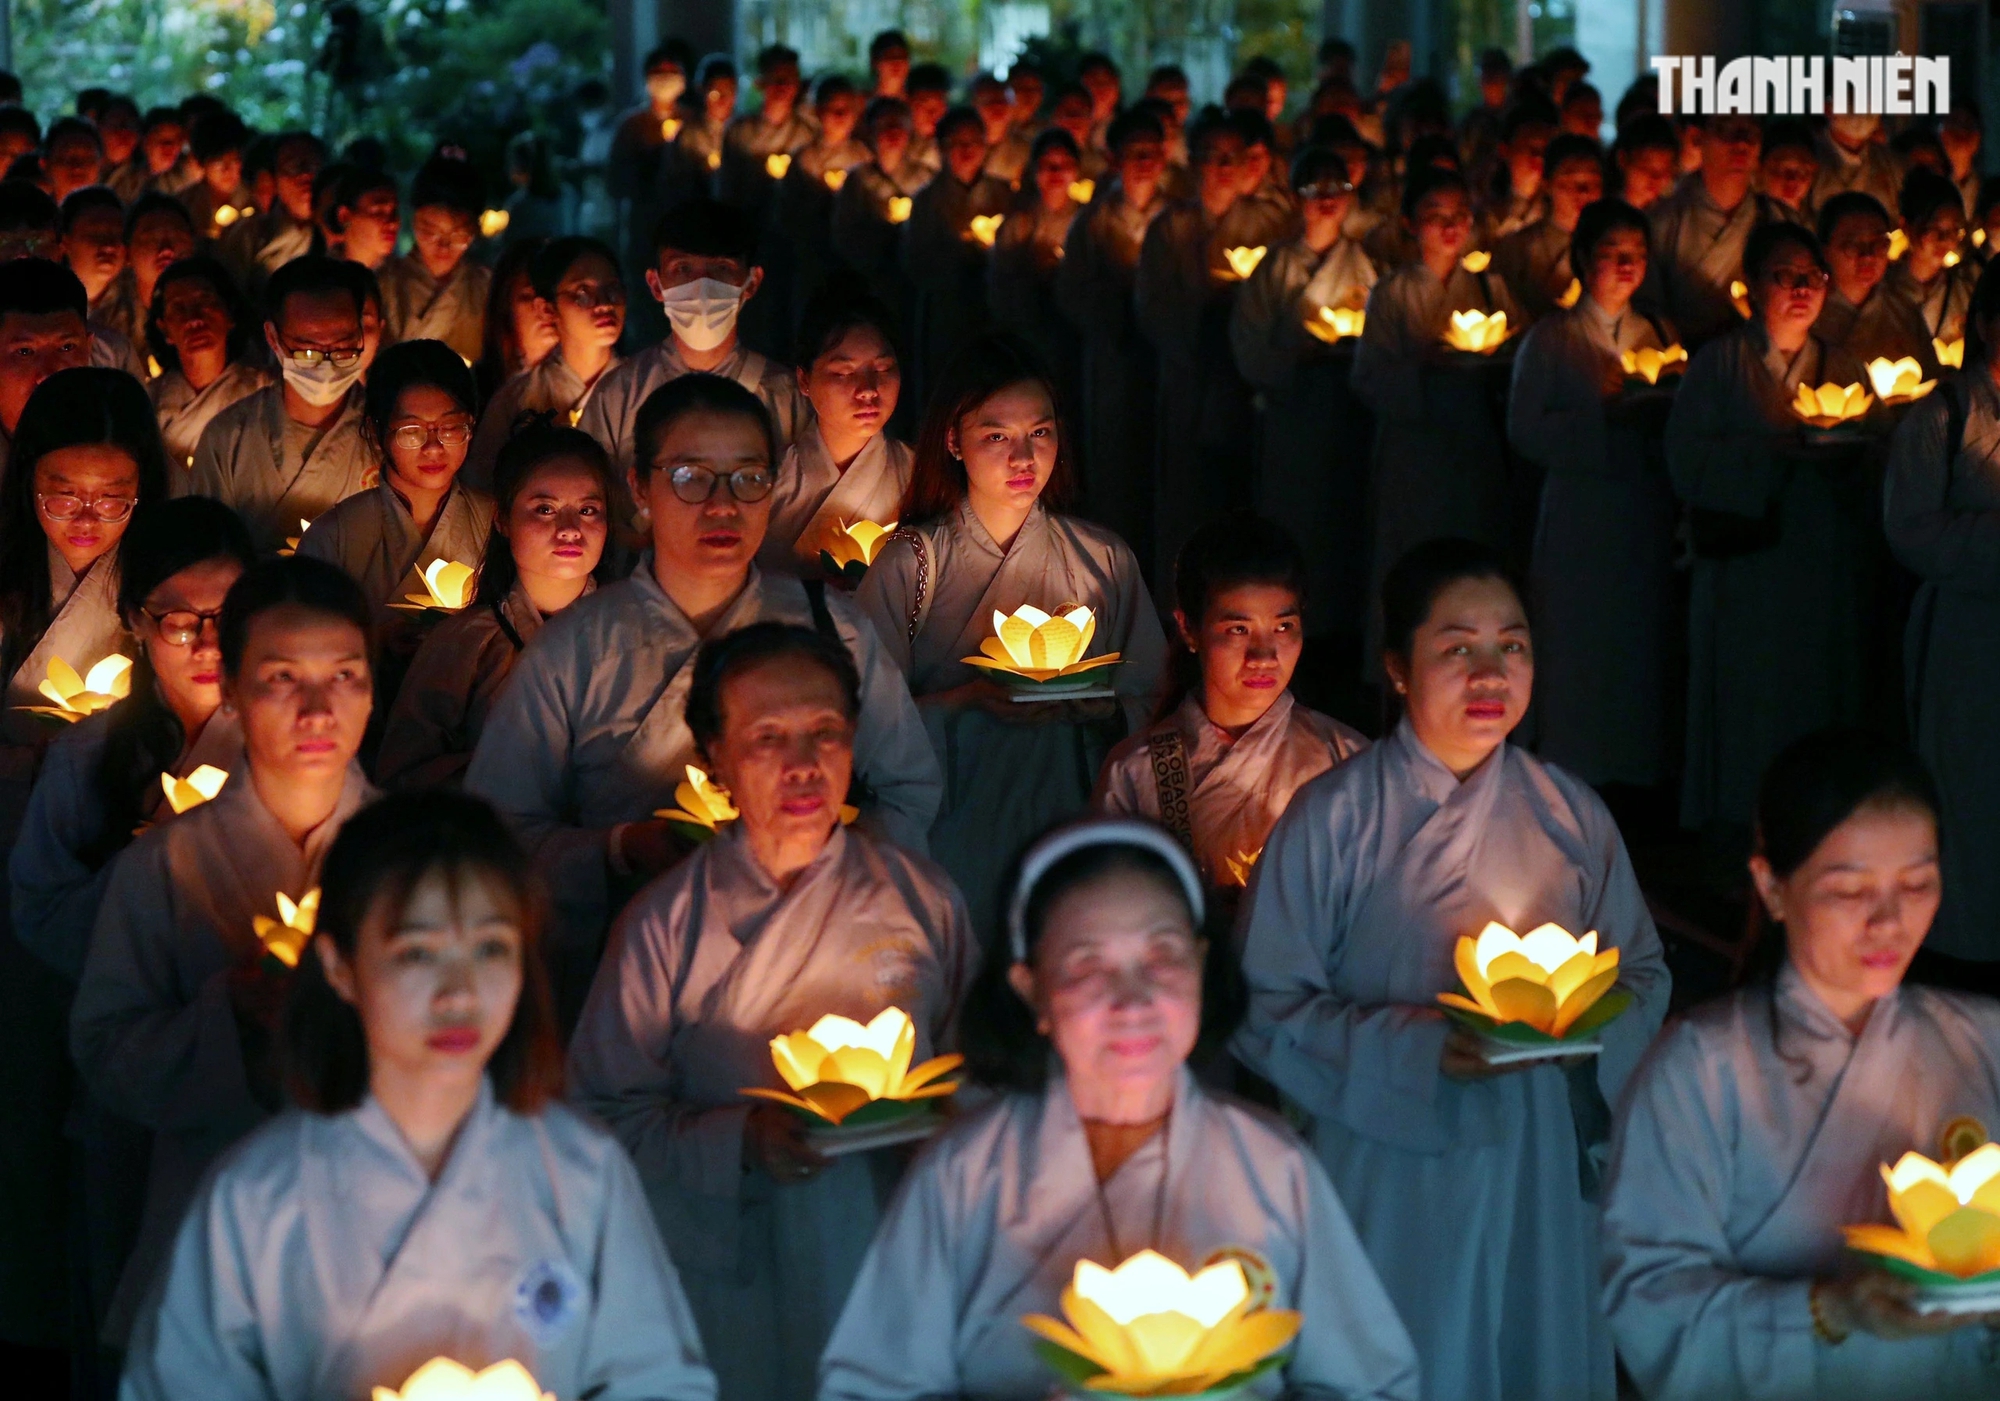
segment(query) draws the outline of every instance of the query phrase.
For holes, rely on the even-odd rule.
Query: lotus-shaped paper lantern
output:
[[[829,574],[839,576],[857,586],[889,535],[896,529],[897,522],[879,523],[860,518],[852,522],[837,521],[825,532],[819,553],[821,566]]]
[[[276,894],[277,920],[261,914],[253,917],[253,930],[269,956],[286,968],[295,968],[303,951],[313,935],[321,894],[317,887],[295,902],[282,891]]]
[[[424,567],[420,575],[426,587],[425,594],[407,593],[404,601],[391,606],[416,610],[459,611],[471,600],[476,571],[471,566],[458,562],[439,559]]]
[[[890,224],[900,224],[906,222],[911,216],[913,205],[911,198],[906,196],[893,196],[887,201],[886,216]]]
[[[1236,280],[1247,279],[1266,256],[1267,248],[1260,245],[1252,247],[1240,246],[1222,250],[1229,277]]]
[[[70,663],[59,656],[52,656],[47,663],[45,680],[38,687],[39,693],[53,702],[48,706],[26,706],[20,708],[30,713],[71,723],[109,707],[130,694],[132,659],[114,653],[98,661],[81,676]]]
[[[1867,363],[1866,370],[1877,394],[1886,403],[1902,403],[1921,398],[1935,388],[1937,381],[1924,379],[1921,365],[1915,358],[1906,356],[1894,361],[1881,356]]]
[[[1663,374],[1679,374],[1689,359],[1684,347],[1677,343],[1662,349],[1646,347],[1624,352],[1620,359],[1626,375],[1644,379],[1648,385],[1656,385]]]
[[[227,781],[229,775],[226,771],[209,764],[202,764],[183,779],[163,770],[161,779],[166,801],[174,814],[181,814],[215,797]]]
[[[1574,307],[1580,299],[1582,289],[1580,280],[1573,277],[1561,295],[1556,298],[1555,306],[1561,309],[1569,309]]]
[[[1088,205],[1094,197],[1096,186],[1093,179],[1081,178],[1072,182],[1068,189],[1069,198],[1077,204]]]
[[[1982,247],[1986,241],[1986,231],[1984,227],[1973,230],[1971,237],[1971,241],[1975,247]]]
[[[707,168],[712,171],[718,170],[721,164],[721,154],[719,150],[709,152],[706,158]]]
[[[224,229],[228,228],[238,221],[241,216],[237,208],[226,204],[216,206],[212,213],[212,220],[216,227]]]
[[[1817,428],[1831,428],[1863,416],[1873,404],[1873,397],[1858,383],[1844,386],[1827,383],[1816,387],[1801,384],[1792,406],[1794,412],[1807,423]]]
[[[1240,851],[1224,859],[1223,885],[1239,888],[1246,888],[1249,877],[1261,855],[1262,846],[1254,850]]]
[[[1954,249],[1948,251],[1943,255],[1942,264],[1945,268],[1956,267],[1962,260],[1962,256],[1958,250]]]
[[[1475,274],[1485,272],[1491,264],[1491,252],[1484,250],[1472,250],[1463,255],[1459,263],[1465,271]]]
[[[1729,293],[1732,303],[1738,314],[1746,319],[1752,316],[1753,311],[1749,302],[1747,284],[1740,280],[1733,280],[1730,284]]]
[[[792,159],[791,154],[779,152],[767,156],[764,165],[766,175],[773,180],[783,180],[791,167]]]
[[[663,140],[671,142],[676,139],[682,127],[682,123],[678,118],[669,117],[662,120],[660,127]]]
[[[1890,261],[1900,260],[1907,252],[1911,242],[1907,234],[1902,228],[1894,228],[1889,231],[1888,257]]]
[[[1277,1354],[1295,1338],[1303,1316],[1290,1310],[1256,1308],[1242,1264],[1233,1259],[1219,1261],[1191,1276],[1175,1263],[1148,1248],[1109,1270],[1089,1260],[1080,1261],[1060,1303],[1067,1322],[1043,1315],[1027,1315],[1021,1322],[1045,1341],[1037,1349],[1058,1374],[1085,1391],[1144,1397],[1185,1396],[1239,1388],[1280,1363]]]
[[[973,240],[982,246],[989,248],[993,246],[1005,215],[1000,214],[972,215],[969,225],[969,232]]]
[[[1934,337],[1933,345],[1940,366],[1956,369],[1962,368],[1964,355],[1964,337],[1947,339]]]
[[[484,210],[479,217],[479,231],[483,237],[494,238],[505,232],[510,225],[511,215],[507,209],[494,208]]]
[[[1455,947],[1455,965],[1470,998],[1451,992],[1439,994],[1438,1001],[1482,1030],[1519,1024],[1543,1038],[1562,1039],[1596,1029],[1623,1011],[1629,997],[1609,997],[1618,978],[1619,954],[1616,948],[1598,952],[1595,932],[1578,939],[1553,923],[1544,924],[1522,937],[1497,922],[1490,922],[1476,939],[1461,936]]]
[[[425,1363],[404,1382],[400,1391],[379,1385],[373,1388],[372,1401],[555,1401],[552,1393],[544,1393],[524,1365],[512,1358],[489,1366],[476,1373],[456,1360],[440,1357]]]
[[[1444,339],[1455,350],[1484,354],[1490,353],[1506,340],[1508,333],[1508,319],[1505,311],[1497,311],[1490,314],[1474,309],[1453,312]]]
[[[848,176],[848,171],[843,168],[829,168],[823,174],[822,179],[829,190],[837,193],[843,188]]]
[[[951,1095],[959,1085],[938,1079],[963,1063],[962,1055],[941,1055],[911,1068],[916,1041],[915,1027],[904,1010],[889,1006],[864,1025],[834,1013],[823,1016],[808,1030],[780,1036],[770,1042],[774,1065],[793,1093],[752,1087],[742,1093],[782,1104],[838,1126],[872,1103],[885,1103],[885,1111],[869,1118],[896,1116],[918,1106],[916,1102]]]
[[[285,538],[285,547],[276,552],[279,556],[284,557],[294,555],[303,536],[309,530],[312,522],[302,517],[299,523],[299,534]]]
[[[1361,336],[1365,323],[1365,311],[1357,309],[1321,307],[1315,315],[1306,319],[1304,323],[1306,330],[1320,340],[1332,344],[1344,338]]]
[[[713,782],[707,772],[693,765],[686,765],[685,778],[675,789],[676,809],[662,810],[656,814],[669,820],[702,828],[712,834],[720,824],[737,819],[740,815],[726,789]]]
[[[1916,1152],[1906,1152],[1893,1167],[1881,1167],[1897,1226],[1873,1224],[1844,1227],[1848,1244],[1855,1249],[1913,1265],[1920,1270],[1962,1279],[2000,1269],[2000,1144],[1987,1143],[1947,1168]]]
[[[981,641],[981,655],[962,659],[968,664],[1012,678],[1039,684],[1066,678],[1119,662],[1118,652],[1083,661],[1096,626],[1092,610],[1080,604],[1054,616],[1026,603],[1010,614],[994,613],[994,635]]]

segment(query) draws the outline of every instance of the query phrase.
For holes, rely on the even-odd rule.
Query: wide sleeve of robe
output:
[[[1665,456],[1677,493],[1688,505],[1749,517],[1761,517],[1785,484],[1782,465],[1773,450],[1776,433],[1757,407],[1753,377],[1765,374],[1741,329],[1711,342],[1694,355],[1678,392],[1665,428]]]
[[[1421,270],[1403,269],[1377,283],[1367,299],[1363,329],[1355,350],[1351,381],[1352,389],[1379,415],[1406,420],[1419,419],[1423,412],[1423,377],[1428,348],[1406,305],[1408,280]]]
[[[419,646],[391,709],[376,760],[376,781],[385,787],[415,789],[460,785],[485,721],[510,674],[517,654],[510,638],[492,622],[493,607],[481,603],[440,623]]]
[[[1926,580],[1970,593],[2000,590],[2000,511],[1969,509],[1953,504],[1954,463],[1960,455],[1960,444],[1947,442],[1949,407],[1945,392],[1931,394],[1908,411],[1892,440],[1885,481],[1885,527],[1890,547],[1900,562]],[[1967,371],[1952,388],[1968,396],[1986,391],[1972,379],[1982,371]],[[1968,431],[1963,438],[1984,456],[1993,452],[1992,444],[1979,445],[1977,431]]]
[[[1180,245],[1184,225],[1191,219],[1199,220],[1200,212],[1171,207],[1151,222],[1142,241],[1134,275],[1133,307],[1139,329],[1163,357],[1188,354],[1198,337],[1203,289],[1187,287],[1185,263],[1188,259]],[[1206,253],[1205,240],[1199,254]]]
[[[882,645],[878,630],[863,607],[831,592],[825,601],[838,633],[856,662],[859,673],[861,709],[854,742],[857,779],[867,782],[876,806],[873,812],[885,835],[902,848],[922,854],[928,853],[928,832],[945,798],[943,773],[903,673],[892,652]],[[1151,676],[1157,677],[1164,646],[1157,621],[1148,606],[1134,627],[1132,646],[1140,653],[1127,662],[1134,670],[1143,670],[1148,653],[1143,633],[1149,619],[1154,640]],[[1130,582],[1135,591],[1139,586],[1135,562]]]
[[[100,714],[72,726],[48,748],[9,860],[13,933],[29,951],[72,984],[81,977],[92,927],[108,881],[112,862],[92,871],[77,854],[102,837],[100,810],[94,799],[96,773],[108,727],[108,716]]]
[[[1624,1363],[1646,1396],[1719,1397],[1806,1395],[1815,1367],[1816,1343],[1808,1297],[1811,1280],[1758,1276],[1735,1269],[1736,1245],[1729,1237],[1732,1146],[1724,1140],[1707,1101],[1732,1093],[1722,1083],[1732,1062],[1725,1049],[1705,1044],[1696,1026],[1684,1021],[1666,1030],[1633,1081],[1615,1131],[1605,1207],[1604,1302]]]
[[[1246,381],[1265,392],[1290,390],[1301,353],[1307,348],[1308,336],[1301,323],[1299,297],[1315,271],[1308,252],[1296,243],[1277,250],[1259,262],[1239,292],[1232,307],[1229,331],[1236,364]]]
[[[1510,442],[1525,456],[1551,470],[1600,469],[1608,463],[1605,415],[1599,384],[1594,379],[1593,346],[1588,336],[1573,328],[1569,317],[1559,313],[1541,320],[1527,332],[1514,363],[1507,413],[1507,429]]]

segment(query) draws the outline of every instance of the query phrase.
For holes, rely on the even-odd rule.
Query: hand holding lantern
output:
[[[1153,1250],[1144,1250],[1109,1270],[1089,1260],[1080,1261],[1060,1303],[1067,1322],[1036,1313],[1023,1317],[1022,1324],[1044,1340],[1037,1349],[1059,1376],[1088,1393],[1143,1397],[1188,1396],[1239,1389],[1280,1364],[1279,1354],[1298,1333],[1303,1316],[1292,1310],[1256,1308],[1241,1263],[1230,1258],[1217,1262],[1192,1275]]]

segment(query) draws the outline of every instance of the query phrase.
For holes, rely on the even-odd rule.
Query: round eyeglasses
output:
[[[667,475],[675,497],[689,504],[703,504],[712,498],[725,475],[705,467],[686,463],[673,466]],[[739,502],[750,503],[762,500],[773,491],[775,480],[768,466],[741,467],[725,474],[731,495]]]
[[[434,438],[444,448],[464,447],[472,438],[473,428],[469,422],[460,420],[434,424],[406,424],[393,429],[389,436],[392,445],[407,452],[419,452]]]
[[[108,524],[122,522],[130,517],[136,505],[135,498],[114,496],[82,497],[72,493],[38,493],[36,497],[41,509],[48,518],[55,521],[69,521],[86,514],[100,522]]]
[[[192,644],[201,636],[205,624],[215,623],[219,629],[220,610],[170,610],[161,614],[142,608],[147,617],[152,620],[162,641],[171,646],[186,646]]]

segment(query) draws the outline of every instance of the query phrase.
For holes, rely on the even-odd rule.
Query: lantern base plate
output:
[[[807,1131],[805,1139],[814,1150],[827,1157],[836,1157],[928,1138],[944,1126],[945,1119],[940,1115],[927,1110],[886,1123],[870,1124],[850,1129],[832,1127]]]
[[[1479,1049],[1482,1061],[1491,1066],[1514,1065],[1575,1056],[1597,1055],[1602,1051],[1602,1044],[1595,1040],[1561,1041],[1539,1044],[1526,1044],[1482,1038]]]

